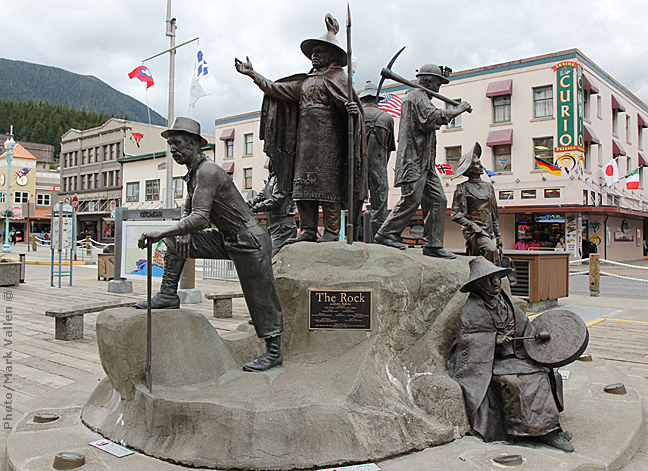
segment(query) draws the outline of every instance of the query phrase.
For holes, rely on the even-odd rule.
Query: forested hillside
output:
[[[146,106],[133,98],[114,89],[96,77],[79,75],[59,68],[0,58],[0,100],[19,102],[50,103],[54,105],[59,105],[77,110],[98,113],[107,113],[115,116],[126,117],[131,120],[141,122],[148,122],[148,118]],[[151,124],[166,125],[166,119],[151,109]]]
[[[54,145],[55,149],[55,157],[59,154],[61,136],[71,128],[83,130],[101,125],[115,115],[110,115],[104,112],[99,114],[85,111],[79,111],[61,106],[48,103],[40,103],[36,104],[32,102],[20,103],[9,101],[0,101],[0,133],[9,134],[11,124],[14,128],[14,140]]]

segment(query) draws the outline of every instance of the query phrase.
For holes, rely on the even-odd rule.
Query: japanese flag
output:
[[[610,187],[619,181],[618,170],[617,164],[615,159],[613,157],[606,165],[603,169],[603,173],[608,187]]]

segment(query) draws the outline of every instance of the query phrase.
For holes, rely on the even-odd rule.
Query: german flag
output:
[[[540,168],[545,170],[551,174],[557,176],[561,176],[561,169],[550,163],[544,160],[537,157],[535,157],[535,161],[537,166]]]

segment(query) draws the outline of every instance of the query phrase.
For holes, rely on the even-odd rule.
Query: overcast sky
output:
[[[562,1],[490,0],[412,1],[351,0],[353,53],[358,59],[355,88],[360,89],[367,80],[378,81],[380,70],[400,47],[408,46],[392,68],[401,75],[413,79],[417,67],[430,62],[447,65],[458,71],[573,48],[577,48],[642,100],[648,103],[648,5],[645,0],[584,0]],[[233,58],[249,56],[256,70],[271,79],[308,71],[311,64],[298,48],[303,39],[320,37],[325,32],[324,15],[330,12],[340,23],[339,42],[346,46],[345,23],[346,1],[248,0],[173,0],[172,14],[177,20],[177,44],[199,36],[200,44],[213,74],[202,86],[212,95],[198,101],[190,116],[200,121],[204,132],[213,133],[214,119],[259,110],[263,95],[249,78],[238,74],[233,67]],[[0,57],[59,67],[76,73],[95,76],[116,89],[146,103],[146,89],[144,84],[126,75],[145,59],[168,48],[169,41],[165,34],[167,2],[163,0],[1,0],[4,22],[0,28]],[[175,116],[187,116],[190,82],[194,66],[195,44],[177,50]],[[147,62],[156,84],[148,90],[148,102],[153,110],[168,116],[168,55]]]

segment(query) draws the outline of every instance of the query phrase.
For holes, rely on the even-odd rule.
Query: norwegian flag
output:
[[[439,172],[445,175],[453,175],[453,171],[451,165],[446,163],[447,164],[436,164],[436,167]]]
[[[151,73],[149,69],[145,66],[139,66],[127,75],[132,79],[136,77],[141,81],[147,83],[147,89],[154,85],[154,81]]]
[[[402,101],[400,97],[396,95],[389,93],[385,95],[384,99],[379,102],[377,106],[381,109],[389,113],[396,118],[400,118],[401,114],[401,109]]]
[[[131,139],[136,143],[137,147],[140,147],[140,141],[143,139],[144,135],[143,133],[133,132],[131,132]]]
[[[17,171],[16,172],[16,178],[21,178],[25,176],[30,170],[30,168],[25,167]]]

